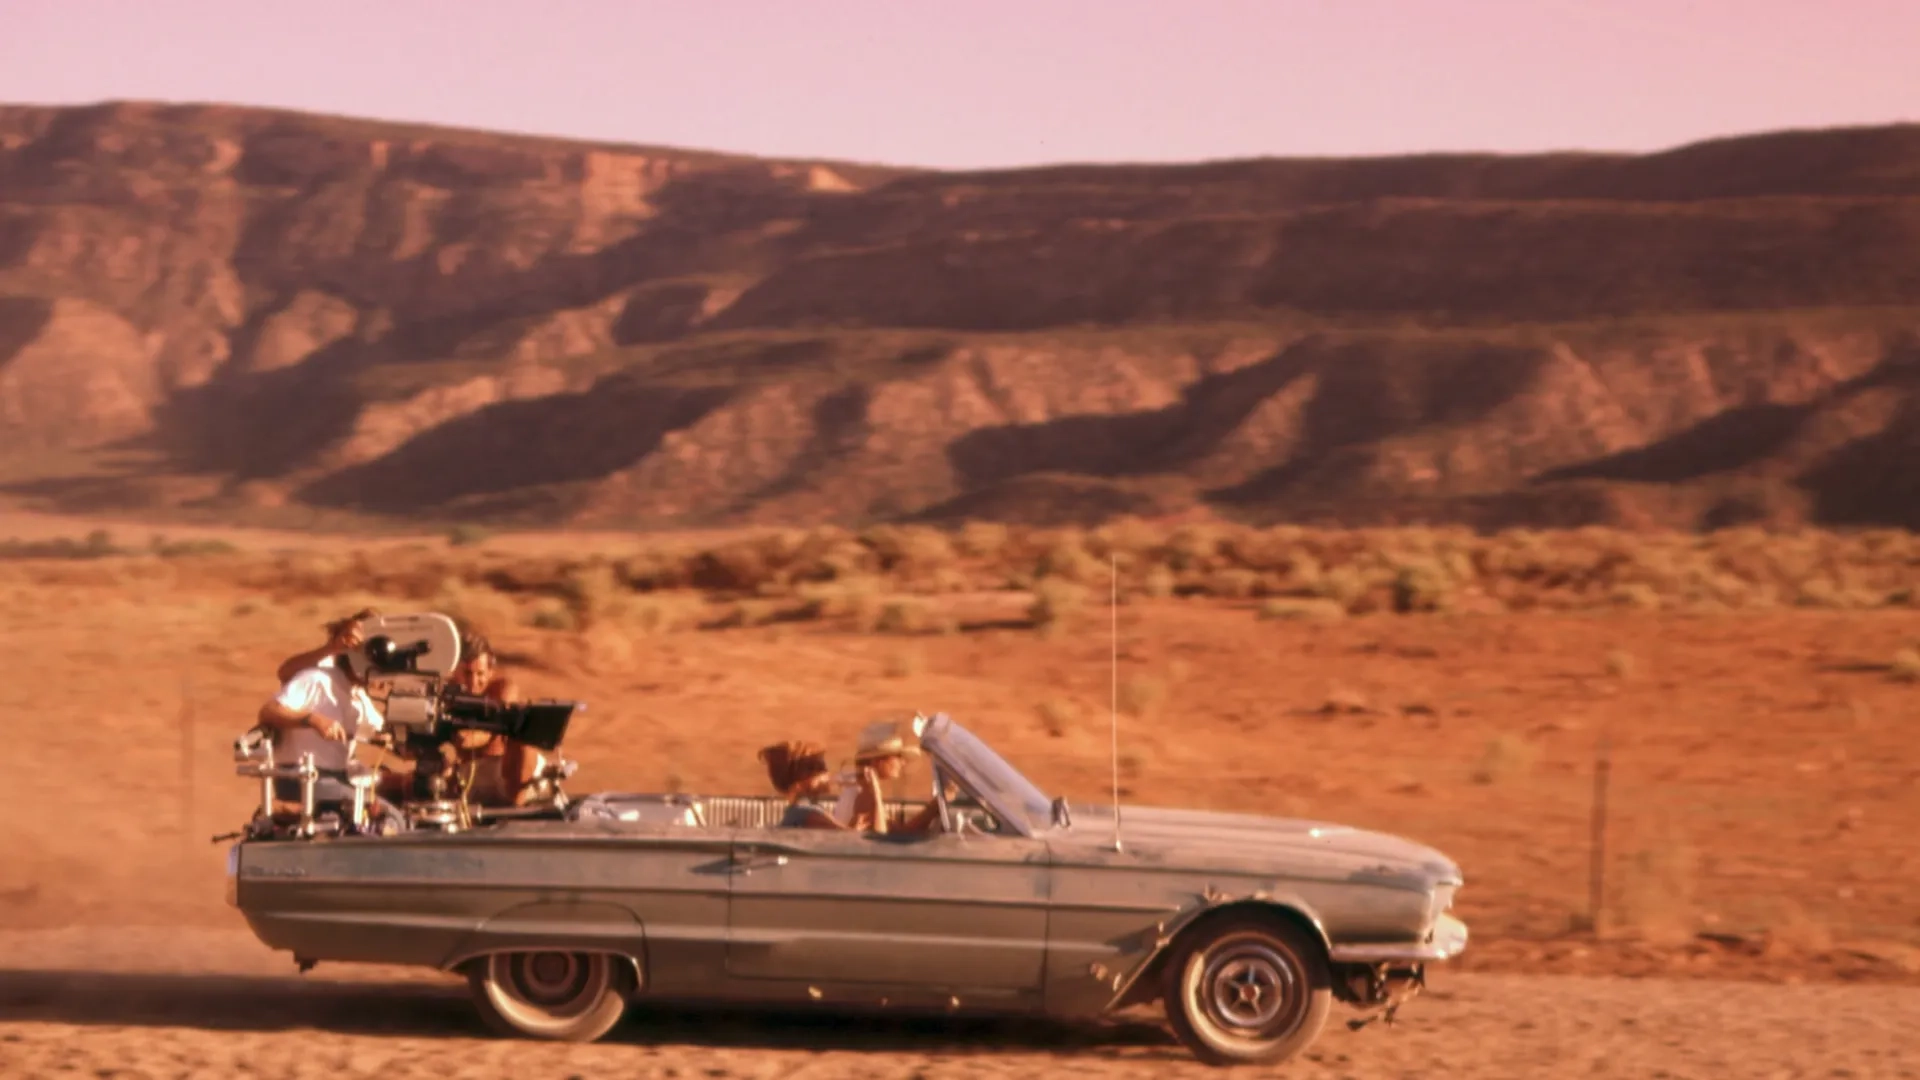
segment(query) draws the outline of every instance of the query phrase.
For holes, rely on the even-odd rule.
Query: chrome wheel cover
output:
[[[545,1034],[562,1030],[598,1006],[612,987],[612,966],[605,954],[550,952],[496,953],[487,960],[485,987],[488,999],[500,1015],[516,1027],[533,1034]]]
[[[1286,1037],[1300,1024],[1308,1012],[1308,997],[1297,962],[1286,951],[1261,935],[1244,935],[1223,940],[1203,954],[1190,971],[1187,989],[1196,1014],[1193,1018],[1225,1039],[1265,1042]]]

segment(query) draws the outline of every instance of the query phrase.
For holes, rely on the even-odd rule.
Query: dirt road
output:
[[[1124,1078],[1269,1074],[1260,1068],[1223,1074],[1196,1064],[1155,1023],[1059,1024],[705,1014],[634,1009],[625,1024],[599,1045],[567,1046],[502,1040],[486,1034],[457,982],[384,968],[322,967],[303,977],[240,932],[151,930],[0,934],[0,1075],[14,1078],[63,1076],[162,1077],[225,1076],[560,1079],[576,1076],[687,1078],[984,1078],[1082,1075]],[[1826,985],[1798,986],[1551,976],[1440,974],[1429,997],[1406,1010],[1398,1027],[1350,1032],[1336,1022],[1308,1056],[1284,1074],[1307,1077],[1636,1078],[1920,1078],[1920,989]]]

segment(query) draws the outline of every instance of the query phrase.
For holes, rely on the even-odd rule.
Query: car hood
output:
[[[1181,809],[1122,806],[1119,833],[1124,849],[1143,861],[1200,869],[1242,866],[1257,870],[1338,870],[1350,873],[1376,872],[1389,877],[1416,877],[1432,882],[1461,879],[1458,865],[1438,850],[1400,836],[1322,821]],[[1072,842],[1092,849],[1112,844],[1112,806],[1073,806]]]

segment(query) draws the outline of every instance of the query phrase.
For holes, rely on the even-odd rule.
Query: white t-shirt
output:
[[[860,775],[857,769],[849,768],[842,771],[838,778],[840,786],[839,793],[831,812],[832,816],[843,824],[852,823],[855,811],[855,805],[859,795],[859,783]]]
[[[363,687],[354,684],[348,674],[338,668],[330,657],[298,673],[284,685],[274,700],[287,710],[335,721],[343,727],[349,738],[365,739],[383,729],[384,719]],[[295,765],[303,753],[313,753],[316,767],[325,770],[344,771],[348,761],[347,742],[330,740],[319,731],[305,724],[276,733],[274,752],[276,765]]]

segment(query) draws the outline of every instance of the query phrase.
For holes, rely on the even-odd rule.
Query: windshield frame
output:
[[[1054,808],[1056,802],[980,737],[941,712],[930,719],[914,721],[922,746],[990,808],[998,819],[1011,825],[1022,837],[1031,837],[1055,827]]]

